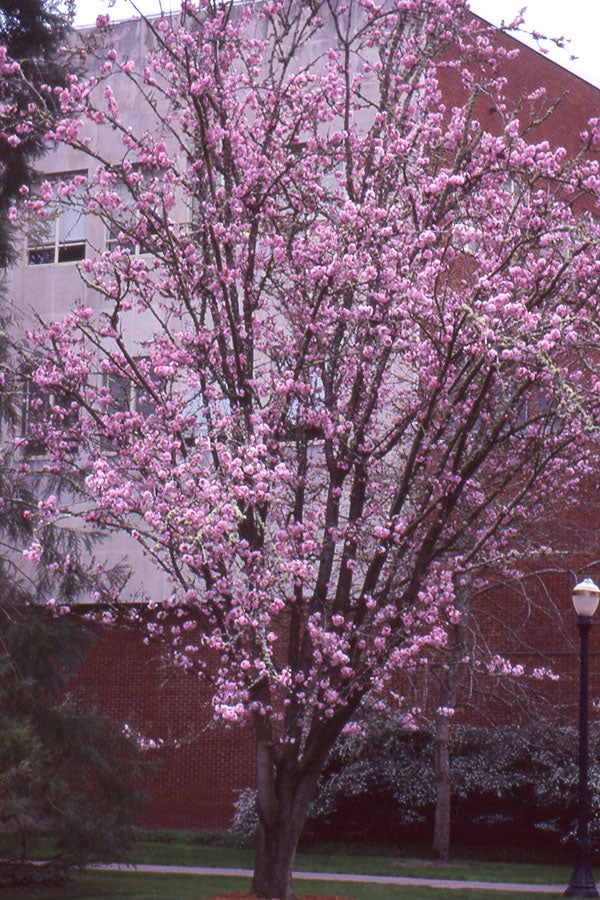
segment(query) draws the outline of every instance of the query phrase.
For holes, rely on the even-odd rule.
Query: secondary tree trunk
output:
[[[460,666],[465,653],[466,639],[466,618],[470,611],[470,586],[466,585],[456,590],[455,604],[460,613],[460,618],[453,630],[453,639],[447,651],[442,670],[438,705],[442,712],[436,713],[433,756],[436,792],[436,801],[432,852],[435,859],[448,861],[450,853],[451,821],[451,788],[450,751],[451,725],[445,710],[454,709],[456,705]]]
[[[437,715],[435,723],[434,756],[434,764],[436,791],[436,800],[433,845],[433,857],[445,861],[449,859],[450,844],[451,796],[450,761],[449,745],[450,737],[450,724],[447,716]]]

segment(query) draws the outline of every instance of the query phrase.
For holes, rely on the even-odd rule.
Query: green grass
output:
[[[128,898],[134,900],[207,900],[217,894],[249,889],[249,880],[242,878],[224,878],[197,876],[148,875],[141,873],[83,873],[77,876],[77,885],[67,890],[45,890],[33,894],[27,890],[3,891],[2,896],[19,900],[72,900],[90,900],[94,898]],[[449,892],[426,887],[406,887],[309,881],[297,880],[294,888],[300,893],[319,893],[329,896],[335,895],[360,900],[417,900],[435,897],[445,900],[450,897],[454,900],[533,900],[554,895],[541,893],[495,892],[465,889]]]
[[[396,855],[382,856],[348,852],[347,846],[327,853],[298,852],[294,866],[297,871],[306,871],[408,876],[413,877],[447,878],[459,880],[507,881],[525,883],[558,884],[567,883],[571,873],[571,867],[562,865],[545,865],[533,863],[496,862],[471,860],[458,860],[449,865],[433,864],[405,857],[398,850]],[[159,841],[141,840],[132,848],[130,857],[133,862],[184,865],[253,868],[253,854],[251,849],[197,844],[190,833],[173,833],[173,843],[168,843],[163,837]]]
[[[425,855],[419,860],[414,849],[409,853],[400,848],[378,848],[345,844],[329,844],[318,847],[323,852],[301,851],[296,856],[295,869],[301,871],[343,872],[361,874],[396,875],[415,877],[446,878],[458,880],[507,881],[534,884],[538,883],[561,884],[568,882],[572,866],[561,864],[552,865],[534,862],[494,861],[469,858],[453,860],[449,865],[427,863]],[[234,846],[238,839],[226,833],[179,831],[140,830],[128,858],[132,863],[252,868],[254,853],[252,849]],[[34,839],[28,848],[29,858],[48,858],[52,843],[43,835]],[[0,856],[9,857],[14,855],[16,846],[10,835],[0,834]]]
[[[223,847],[213,845],[205,846],[183,840],[176,843],[157,843],[147,840],[138,842],[132,847],[129,857],[135,863],[150,863],[170,865],[186,865],[253,868],[254,851],[250,849]]]
[[[386,855],[380,855],[377,849],[358,845],[331,844],[318,847],[321,852],[299,852],[296,858],[295,871],[305,871],[407,876],[421,878],[449,878],[457,881],[466,880],[567,885],[571,872],[570,866],[532,863],[460,859],[446,865],[434,864],[406,855],[399,849],[385,848]],[[2,895],[24,900],[30,896],[43,900],[85,900],[89,897],[152,899],[203,900],[228,891],[248,890],[248,879],[232,877],[170,875],[127,872],[84,872],[76,875],[78,887],[67,890],[48,890],[32,893],[16,890]],[[237,846],[231,835],[172,831],[140,831],[129,857],[132,863],[253,868],[253,850]],[[454,900],[514,900],[552,895],[539,893],[485,891],[468,889],[445,891],[429,887],[373,885],[332,882],[297,881],[297,892],[302,893],[321,893],[331,896],[335,894],[355,900],[408,900],[443,895]],[[50,845],[47,838],[39,836],[30,849],[39,859],[47,854]],[[10,837],[0,834],[0,856],[9,850]]]

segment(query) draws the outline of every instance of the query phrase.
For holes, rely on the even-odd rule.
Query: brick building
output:
[[[164,763],[150,785],[153,795],[145,815],[146,823],[176,827],[209,826],[225,827],[230,819],[234,794],[253,781],[252,735],[235,729],[208,727],[209,693],[194,679],[168,671],[162,664],[158,648],[143,643],[139,635],[118,623],[105,627],[97,626],[98,640],[77,680],[112,714],[130,721],[142,734],[163,739],[166,746],[156,753]],[[21,263],[11,272],[11,296],[14,307],[23,317],[33,312],[48,320],[61,318],[76,301],[96,309],[102,301],[80,278],[78,266],[82,259],[99,254],[116,238],[96,216],[74,218],[59,210],[53,228],[24,242]],[[565,675],[550,697],[566,719],[572,715],[575,698],[570,675],[575,668],[576,638],[567,578],[554,576],[535,592],[540,608],[516,597],[501,600],[503,609],[510,609],[515,622],[505,621],[497,629],[506,628],[506,649],[525,663],[551,664]],[[513,100],[543,84],[550,100],[561,97],[556,113],[532,131],[532,139],[545,138],[575,154],[580,130],[589,118],[600,113],[600,90],[525,46],[507,70],[507,95]],[[136,548],[122,542],[106,545],[106,554],[117,560],[126,554],[135,571],[130,593],[134,599],[137,585],[152,584],[156,600],[165,597],[166,586]],[[140,59],[152,44],[153,34],[142,20],[132,20],[115,25],[112,36],[120,56]],[[486,696],[485,685],[471,693],[467,706],[471,720],[485,720],[488,713],[510,721],[510,700]],[[86,170],[88,162],[76,152],[63,149],[50,151],[39,165],[49,177]],[[152,126],[145,121],[130,82],[123,82],[118,102],[136,131]],[[99,122],[91,135],[94,145],[110,153],[117,137]],[[460,89],[448,75],[443,89],[448,106],[465,102]],[[600,651],[592,645],[592,695],[600,696]],[[493,131],[498,112],[482,104],[479,114],[483,123]],[[140,323],[133,312],[129,319],[132,339],[139,340]],[[535,626],[535,642],[525,637],[521,623],[526,619]],[[543,611],[549,597],[557,604],[552,616]],[[493,598],[488,603],[489,623],[495,618]],[[563,615],[564,631],[556,627]]]

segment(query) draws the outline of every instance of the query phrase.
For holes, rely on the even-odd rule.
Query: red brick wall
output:
[[[236,793],[254,782],[253,744],[251,728],[209,726],[210,691],[192,675],[174,674],[162,661],[158,647],[145,645],[140,634],[120,625],[94,628],[97,640],[76,680],[76,687],[97,700],[107,712],[137,728],[146,738],[162,738],[167,746],[148,753],[161,764],[146,786],[152,795],[140,822],[147,826],[180,828],[229,827]],[[553,577],[526,598],[499,588],[480,604],[479,612],[490,644],[529,670],[538,665],[550,666],[561,676],[558,682],[533,683],[523,678],[517,689],[507,680],[505,685],[484,677],[463,681],[458,719],[475,724],[516,724],[544,717],[563,723],[577,721],[579,636],[570,597],[570,583],[566,577]],[[600,697],[600,621],[591,636],[590,671],[590,698]],[[530,702],[523,696],[534,687],[548,702]],[[600,718],[591,708],[591,721]],[[173,742],[182,742],[178,748],[172,746]]]
[[[251,728],[209,726],[210,691],[193,676],[173,672],[162,662],[158,647],[144,645],[141,635],[121,625],[94,628],[97,638],[74,685],[93,698],[111,715],[128,722],[147,738],[163,738],[166,746],[149,754],[161,764],[159,769],[146,785],[152,796],[142,816],[141,825],[181,828],[229,827],[236,793],[254,782],[253,744]],[[570,597],[571,581],[566,577],[552,576],[526,597],[502,588],[490,593],[476,612],[491,646],[528,670],[538,666],[550,666],[561,676],[558,682],[535,683],[527,679],[499,683],[494,679],[464,677],[457,719],[474,724],[515,724],[539,720],[542,716],[557,723],[577,723],[579,637]],[[592,630],[590,646],[590,699],[600,698],[600,622]],[[591,708],[591,721],[599,721],[599,715]],[[527,697],[533,689],[541,696]],[[434,690],[428,700],[435,702]]]
[[[512,664],[522,664],[526,675],[519,678],[464,678],[461,697],[462,717],[473,724],[534,724],[542,719],[557,724],[577,724],[579,695],[579,660],[580,636],[571,596],[575,575],[556,573],[525,581],[524,591],[496,588],[478,600],[474,608],[474,616],[483,636],[479,647],[487,640],[491,651],[506,657]],[[600,614],[590,636],[589,673],[590,702],[600,698]],[[536,668],[549,668],[560,677],[558,681],[547,679],[537,681],[528,676]],[[590,704],[590,721],[600,722],[600,716]]]
[[[209,726],[210,693],[193,675],[173,674],[161,660],[158,648],[144,645],[141,636],[123,626],[95,627],[97,639],[77,677],[76,687],[97,700],[100,706],[116,718],[127,721],[145,737],[164,740],[166,746],[157,751],[148,751],[151,759],[159,761],[161,766],[147,784],[151,799],[143,815],[143,824],[178,828],[227,827],[231,821],[233,802],[238,791],[254,782],[252,733],[250,729]],[[178,749],[171,745],[176,741],[182,744]]]

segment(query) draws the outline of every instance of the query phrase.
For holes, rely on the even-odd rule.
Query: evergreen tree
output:
[[[121,859],[130,839],[128,820],[140,808],[141,792],[134,786],[141,770],[140,751],[132,751],[132,743],[119,724],[78,696],[66,692],[69,671],[82,659],[90,637],[71,620],[54,618],[47,610],[17,603],[3,603],[0,609],[0,707],[3,724],[0,735],[0,818],[11,834],[7,853],[24,857],[31,849],[27,839],[33,831],[49,827],[51,836],[51,864],[65,866],[92,860]]]
[[[60,481],[35,472],[36,464],[28,462],[26,441],[14,451],[14,437],[19,433],[23,378],[19,373],[5,338],[0,343],[0,377],[3,387],[0,408],[5,437],[0,458],[0,713],[0,821],[6,833],[1,855],[13,861],[31,853],[30,836],[41,829],[50,829],[50,872],[53,879],[58,868],[93,860],[121,859],[131,837],[128,822],[141,805],[140,779],[147,765],[129,731],[69,688],[69,681],[94,638],[78,616],[60,616],[60,608],[89,594],[92,543],[101,535],[82,533],[58,521],[44,528],[43,549],[38,556],[30,544],[41,504],[52,503],[52,492],[62,496]],[[11,861],[0,866],[0,884],[44,877],[35,869]],[[125,571],[119,566],[110,576],[115,590]]]
[[[5,437],[0,458],[0,715],[0,818],[5,834],[1,855],[9,860],[0,866],[0,884],[55,880],[60,869],[86,861],[121,859],[131,839],[128,822],[141,806],[140,780],[147,765],[129,731],[85,699],[69,690],[69,680],[95,638],[78,616],[60,616],[61,606],[89,595],[92,546],[99,534],[84,534],[57,521],[44,529],[43,551],[38,556],[30,544],[41,504],[52,502],[52,491],[61,496],[61,483],[35,471],[35,464],[28,462],[26,443],[13,450],[14,436],[19,433],[23,380],[4,339],[0,344],[0,377],[3,387],[0,408]],[[49,866],[43,870],[22,864],[31,851],[30,837],[41,829],[50,829]],[[118,566],[110,578],[116,591],[125,571]]]
[[[57,57],[57,52],[66,35],[72,15],[72,1],[64,6],[54,0],[0,0],[0,46],[5,47],[7,56],[20,63],[25,77],[19,89],[4,79],[0,85],[0,264],[5,265],[14,257],[13,236],[9,221],[8,211],[18,197],[21,186],[31,183],[36,175],[31,165],[44,149],[44,136],[36,129],[19,130],[19,121],[28,114],[29,103],[51,109],[54,102],[52,91],[42,86],[52,87],[64,83],[64,70]]]
[[[31,393],[30,370],[20,366],[18,347],[12,346],[10,323],[0,319],[0,428],[3,438],[0,448],[0,674],[0,821],[6,833],[1,855],[9,860],[0,867],[0,883],[48,880],[39,870],[9,861],[19,857],[21,863],[32,849],[28,837],[41,828],[51,828],[50,870],[92,859],[118,859],[128,845],[128,821],[141,804],[141,793],[137,787],[144,764],[130,733],[86,700],[69,691],[69,680],[94,638],[77,617],[56,615],[55,609],[89,594],[90,584],[86,567],[91,565],[91,547],[98,535],[85,534],[58,521],[44,529],[43,548],[38,556],[30,545],[40,506],[63,492],[61,482],[40,471],[30,456],[38,398]],[[48,0],[0,0],[0,42],[8,57],[19,62],[24,77],[18,87],[4,80],[0,86],[0,263],[9,264],[15,255],[9,209],[18,200],[22,186],[34,184],[36,174],[32,164],[45,148],[42,132],[35,127],[19,127],[33,103],[45,117],[54,104],[52,88],[63,83],[65,72],[56,54],[68,31],[69,9]],[[23,409],[27,408],[28,437],[18,446],[23,430]],[[116,580],[124,576],[121,569],[113,573]]]

